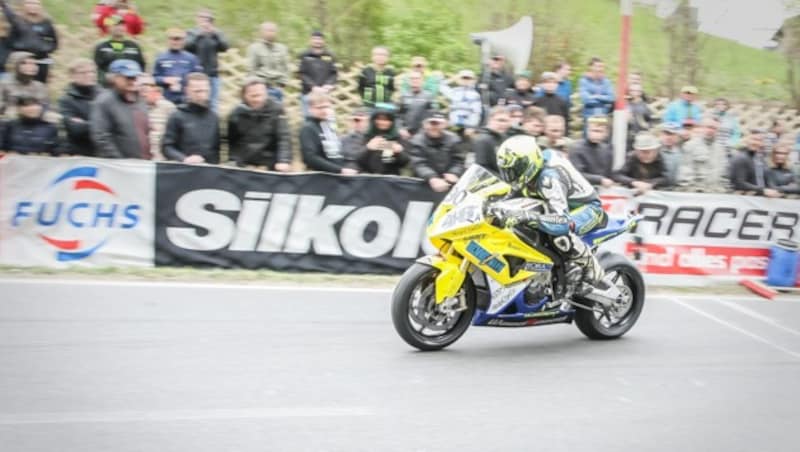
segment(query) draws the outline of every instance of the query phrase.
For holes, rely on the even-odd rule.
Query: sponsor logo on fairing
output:
[[[117,231],[134,229],[140,224],[141,205],[120,202],[118,195],[112,186],[102,180],[99,168],[94,166],[80,166],[69,169],[52,180],[43,190],[40,197],[15,202],[11,223],[12,228],[33,228],[43,243],[55,251],[55,259],[60,262],[79,261],[92,256],[110,242]]]

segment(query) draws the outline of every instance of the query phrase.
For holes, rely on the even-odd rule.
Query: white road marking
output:
[[[800,331],[786,326],[780,323],[776,320],[770,317],[766,316],[746,307],[731,303],[730,303],[717,299],[712,300],[716,303],[743,314],[768,324],[793,335],[800,337]]]
[[[737,332],[791,356],[796,359],[800,360],[800,353],[791,350],[777,344],[763,337],[742,328],[732,323],[715,316],[688,303],[675,298],[668,298],[668,299],[684,308]]]
[[[123,411],[61,412],[19,413],[0,413],[0,425],[68,424],[85,423],[115,423],[148,422],[193,421],[249,419],[315,418],[336,417],[362,417],[375,415],[370,409],[362,407],[293,407],[291,408],[255,408],[233,409],[196,410]]]

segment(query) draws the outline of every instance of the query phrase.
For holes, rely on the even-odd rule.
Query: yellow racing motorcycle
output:
[[[645,287],[642,276],[637,267],[622,255],[601,251],[597,256],[605,271],[605,288],[578,295],[576,291],[582,282],[569,277],[562,258],[553,242],[555,238],[525,226],[503,227],[491,214],[496,208],[528,209],[545,213],[545,204],[539,200],[527,198],[508,199],[512,187],[481,166],[472,165],[433,213],[427,228],[427,237],[440,252],[419,259],[404,273],[394,291],[392,303],[393,324],[399,335],[410,345],[424,351],[443,349],[458,340],[469,326],[522,327],[573,322],[590,339],[611,339],[620,337],[631,329],[641,313],[645,297]],[[621,219],[609,219],[582,238],[595,252],[599,245],[634,228],[640,217],[629,216]]]

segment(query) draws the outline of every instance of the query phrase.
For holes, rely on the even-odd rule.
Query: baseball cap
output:
[[[608,119],[607,117],[598,115],[599,116],[593,116],[591,117],[587,120],[588,124],[595,125],[604,125],[602,126],[608,125]]]
[[[438,112],[433,112],[429,114],[427,118],[426,117],[425,122],[446,122],[447,118],[445,114],[437,111]]]
[[[136,62],[132,60],[126,59],[120,59],[112,62],[109,68],[109,72],[115,74],[122,75],[126,77],[135,77],[139,76],[142,72],[140,65]]]
[[[682,93],[698,94],[698,89],[694,86],[690,85],[689,85],[682,87],[681,92]]]
[[[523,78],[529,80],[531,77],[531,72],[527,70],[524,70],[519,72],[515,75],[516,80],[517,79]]]
[[[473,79],[475,78],[475,74],[472,70],[466,69],[465,69],[458,72],[458,78],[464,78]]]
[[[639,132],[635,137],[633,148],[636,150],[645,150],[658,149],[661,145],[659,141],[655,136],[648,132]]]
[[[323,38],[325,37],[323,33],[322,32],[318,30],[314,30],[311,34],[312,37],[318,37]]]
[[[672,122],[668,122],[661,125],[661,131],[666,133],[675,134],[679,133],[681,130],[681,125]]]

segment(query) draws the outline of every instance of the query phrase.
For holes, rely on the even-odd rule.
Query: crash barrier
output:
[[[183,266],[313,271],[336,273],[399,273],[417,256],[435,251],[423,237],[427,221],[441,195],[433,193],[420,179],[384,176],[344,176],[317,173],[279,174],[224,167],[172,163],[74,158],[54,158],[11,155],[0,159],[0,265],[60,267]],[[800,238],[800,201],[731,195],[655,191],[635,198],[629,190],[613,189],[602,192],[604,207],[613,217],[638,209],[643,217],[636,231],[603,245],[607,249],[626,254],[637,261],[650,281],[661,284],[707,284],[744,277],[764,277],[768,262],[770,245],[778,240]]]

